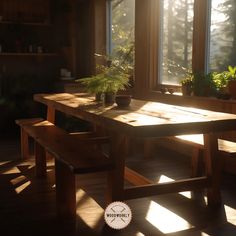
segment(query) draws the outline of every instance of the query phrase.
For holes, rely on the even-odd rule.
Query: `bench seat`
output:
[[[186,154],[189,154],[185,152],[182,152],[181,148],[184,148],[184,144],[192,148],[191,157],[191,175],[194,177],[202,173],[203,154],[204,148],[204,141],[203,134],[192,134],[190,135],[182,135],[157,139],[149,139],[145,140],[144,145],[144,154],[146,158],[150,157],[152,155],[155,144],[158,143],[168,148],[172,148]],[[218,148],[219,152],[218,152],[221,164],[221,169],[231,173],[235,174],[236,152],[236,143],[234,142],[222,139],[218,139]],[[179,143],[183,145],[178,145]]]
[[[32,137],[34,138],[36,142],[42,146],[47,152],[54,156],[54,157],[68,166],[72,172],[76,174],[89,173],[107,170],[112,167],[112,163],[108,157],[98,149],[94,152],[93,146],[89,145],[88,147],[88,143],[92,144],[103,141],[100,137],[94,138],[89,139],[89,138],[83,140],[77,135],[70,135],[65,131],[59,128],[53,124],[47,121],[43,121],[36,123],[28,125],[28,124],[23,126],[25,131]],[[83,155],[79,154],[82,153]]]
[[[104,171],[108,172],[115,168],[113,162],[101,149],[101,145],[110,141],[107,137],[88,136],[82,135],[83,138],[78,134],[71,135],[65,131],[48,121],[42,121],[30,123],[21,123],[21,128],[24,132],[35,140],[35,146],[36,176],[46,176],[46,152],[50,154],[54,157],[55,161],[56,192],[57,211],[59,218],[74,220],[76,219],[76,174],[84,174]]]
[[[172,137],[171,138],[178,141],[183,142],[190,145],[193,145],[200,149],[204,149],[204,145],[203,136],[202,134],[195,134],[193,135],[183,135]],[[218,147],[219,151],[223,153],[223,154],[230,155],[230,154],[235,155],[236,153],[236,143],[231,141],[220,139],[218,139]]]

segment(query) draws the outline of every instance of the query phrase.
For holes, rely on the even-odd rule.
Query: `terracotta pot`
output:
[[[228,83],[228,90],[230,95],[232,99],[236,99],[236,80],[230,80]]]
[[[182,87],[182,94],[185,96],[191,96],[192,92],[192,86],[188,84],[183,84]]]

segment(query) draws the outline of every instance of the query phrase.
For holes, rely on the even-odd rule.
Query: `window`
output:
[[[135,12],[135,0],[109,0],[108,3],[109,4],[108,11],[108,50],[108,54],[113,57],[127,60],[132,66],[134,62],[134,26],[135,16],[134,18]]]
[[[236,0],[212,0],[211,7],[210,35],[210,40],[209,63],[209,71],[220,71],[227,70],[228,65],[234,66],[236,63],[236,4]]]
[[[191,69],[192,65],[192,48],[193,26],[193,10],[194,0],[163,0],[161,8],[162,15],[161,24],[161,47],[160,54],[161,62],[159,83],[164,84],[179,85],[180,80],[184,77],[186,72]]]

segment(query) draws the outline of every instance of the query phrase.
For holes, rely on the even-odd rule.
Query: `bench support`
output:
[[[208,205],[213,205],[211,206],[219,205],[221,201],[220,186],[220,160],[217,156],[218,148],[218,143],[217,138],[214,134],[210,133],[212,134],[204,134],[204,144],[206,148],[204,152],[206,171],[206,175],[211,178],[211,186],[207,189],[207,193]]]
[[[76,220],[76,178],[74,173],[63,163],[55,159],[55,165],[56,187],[56,196],[57,214],[60,219],[66,219],[74,221]]]
[[[203,150],[198,149],[200,148],[193,147],[191,159],[191,177],[194,177],[201,176],[203,171],[202,172],[203,164],[203,157],[202,159]]]
[[[29,158],[29,138],[27,134],[23,129],[22,126],[20,130],[21,136],[21,157],[22,159],[26,159]]]
[[[45,177],[46,175],[46,154],[45,150],[39,143],[35,142],[35,160],[36,176],[39,177]]]
[[[26,125],[34,124],[43,120],[42,118],[29,118],[27,119],[20,119],[15,121],[17,125],[21,126],[20,127],[21,145],[21,157],[22,159],[26,159],[30,157],[29,139],[29,136],[27,132],[26,133],[23,126]]]

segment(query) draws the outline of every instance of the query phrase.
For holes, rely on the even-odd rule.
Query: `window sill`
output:
[[[204,108],[205,106],[209,107],[207,105],[211,106],[215,106],[215,109],[213,110],[217,110],[218,103],[219,104],[225,104],[225,105],[229,104],[236,105],[236,100],[234,99],[230,99],[224,100],[226,99],[221,99],[214,97],[210,97],[190,96],[183,96],[181,92],[174,92],[173,94],[167,93],[162,93],[158,91],[151,91],[148,96],[148,99],[156,101],[164,102],[172,104],[181,105],[181,104],[186,105],[186,104],[189,105],[202,108],[202,104]]]

